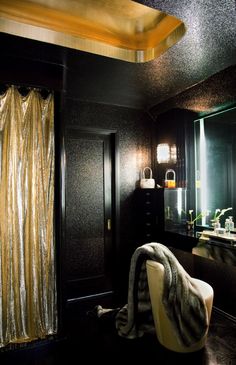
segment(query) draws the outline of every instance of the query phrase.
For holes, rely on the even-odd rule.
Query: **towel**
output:
[[[146,267],[146,259],[154,260],[164,265],[164,279],[163,302],[168,316],[172,322],[174,330],[181,344],[188,347],[199,341],[205,335],[208,325],[208,318],[206,306],[201,294],[193,279],[184,269],[172,252],[166,246],[159,243],[153,242],[141,246],[136,249],[131,259],[128,290],[128,301],[126,305],[119,310],[116,316],[116,328],[120,336],[128,338],[137,338],[143,336],[144,333],[154,330],[154,324],[147,280]]]

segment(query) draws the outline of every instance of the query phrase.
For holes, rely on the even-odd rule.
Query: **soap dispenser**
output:
[[[229,234],[230,232],[230,219],[228,218],[226,218],[225,223],[225,230],[226,234]]]

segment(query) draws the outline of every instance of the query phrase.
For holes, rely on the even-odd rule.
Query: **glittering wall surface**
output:
[[[187,33],[183,39],[156,60],[142,64],[132,64],[83,52],[75,51],[5,34],[0,34],[1,45],[0,72],[0,82],[27,84],[64,91],[60,123],[96,128],[115,129],[119,135],[120,167],[121,219],[120,223],[122,252],[127,252],[127,257],[132,244],[132,231],[134,227],[132,220],[132,193],[139,178],[140,168],[151,163],[151,153],[150,144],[152,139],[150,126],[151,122],[146,111],[150,111],[155,120],[159,114],[174,108],[180,108],[202,113],[215,108],[218,103],[235,102],[236,21],[235,0],[211,0],[207,1],[185,0],[139,0],[144,4],[162,10],[179,17],[186,23]],[[179,118],[172,121],[178,124]],[[63,256],[63,269],[66,264]]]
[[[56,65],[61,64],[66,65],[68,61],[73,67],[70,71],[70,78],[75,77],[78,83],[76,92],[79,99],[94,102],[131,107],[148,110],[174,97],[195,85],[236,64],[236,13],[234,0],[215,0],[201,1],[189,0],[163,1],[152,0],[146,1],[142,0],[143,4],[158,8],[182,19],[187,27],[187,31],[182,40],[172,47],[160,57],[152,61],[141,64],[134,64],[78,51],[68,49],[5,34],[0,34],[2,52],[0,62],[3,66],[2,70],[11,69],[11,75],[20,82],[25,81],[26,73],[40,85],[45,71],[43,66],[47,63],[51,70],[46,76],[48,83],[58,79],[55,74]],[[32,70],[27,67],[27,62],[30,58],[31,66],[38,67],[38,72],[33,76]],[[0,71],[0,80],[9,81],[6,77],[6,72]],[[7,53],[11,55],[12,61],[7,57]],[[41,66],[37,65],[36,60],[41,62]]]
[[[120,245],[119,250],[121,254],[122,262],[122,270],[128,265],[130,254],[135,246],[134,237],[135,223],[133,219],[134,214],[132,200],[133,193],[140,178],[140,169],[151,163],[151,134],[150,121],[146,113],[132,109],[79,101],[76,98],[66,97],[65,112],[66,124],[71,126],[108,129],[116,130],[119,140],[119,147],[120,179]],[[67,250],[69,254],[67,266],[74,257],[78,255],[77,249],[72,242],[67,241]],[[70,220],[74,219],[69,212],[66,217],[68,230],[67,235],[70,235]],[[76,195],[83,195],[83,187],[77,186]],[[72,197],[68,190],[68,199],[74,199],[75,193],[71,190]],[[88,148],[87,155],[89,164],[90,153]],[[73,186],[73,176],[70,175],[71,183]],[[92,190],[90,198],[92,200]],[[84,196],[85,201],[88,199]],[[73,154],[73,150],[69,153]]]
[[[164,101],[178,94],[186,89],[235,64],[236,56],[236,19],[235,0],[198,0],[136,0],[136,2],[158,9],[180,18],[186,25],[187,31],[182,40],[175,45],[159,58],[150,63],[145,64],[142,70],[149,82],[149,87],[155,86],[155,95],[149,97],[149,106],[151,107]]]
[[[107,129],[117,130],[119,138],[120,162],[120,173],[121,195],[122,200],[126,199],[133,191],[140,176],[140,169],[147,165],[150,165],[151,157],[150,151],[151,139],[151,122],[147,114],[138,110],[114,106],[85,102],[72,98],[67,98],[65,107],[66,119],[66,124],[70,125],[84,127]]]
[[[67,194],[66,208],[67,236],[68,247],[66,254],[68,279],[72,280],[78,277],[87,277],[93,275],[98,275],[102,273],[104,262],[104,248],[103,244],[104,236],[103,185],[103,144],[101,140],[94,141],[82,139],[73,139],[69,138],[66,140]]]
[[[151,108],[150,111],[153,117],[157,117],[157,115],[171,109],[177,108],[194,112],[202,115],[211,113],[231,106],[236,103],[236,92],[235,88],[236,82],[236,66],[232,66],[212,76],[208,79],[171,98],[164,102]]]
[[[142,88],[140,84],[141,74],[136,74],[137,68],[131,64],[85,53],[72,51],[17,37],[1,34],[3,55],[0,60],[0,81],[5,82],[13,82],[47,87],[57,90],[63,90],[61,104],[56,104],[60,112],[58,120],[61,124],[61,130],[66,126],[71,125],[75,126],[116,130],[119,142],[120,222],[120,245],[119,249],[122,259],[119,269],[121,271],[129,265],[129,259],[135,244],[134,239],[135,222],[133,220],[132,194],[140,177],[140,170],[147,165],[151,166],[151,142],[152,138],[151,127],[152,121],[142,106]],[[63,274],[67,271],[68,278],[74,281],[81,273],[86,277],[86,261],[93,265],[95,260],[94,270],[99,274],[103,264],[102,249],[99,245],[93,248],[94,253],[91,262],[86,252],[79,252],[75,241],[68,242],[63,239],[71,233],[67,231],[61,242],[63,257],[61,258]],[[73,212],[66,211],[66,224],[69,231],[76,223],[78,218],[73,218]],[[71,161],[75,156],[77,147],[71,143],[68,151]],[[68,184],[73,187],[77,172],[71,171]],[[74,193],[80,193],[79,189],[72,189],[70,198],[73,202]],[[60,158],[60,151],[57,151],[57,157]],[[57,122],[55,128],[59,128]],[[70,270],[65,270],[69,266]]]

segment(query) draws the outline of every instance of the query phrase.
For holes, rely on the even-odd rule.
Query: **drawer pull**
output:
[[[111,219],[107,219],[107,230],[110,231],[111,231]]]

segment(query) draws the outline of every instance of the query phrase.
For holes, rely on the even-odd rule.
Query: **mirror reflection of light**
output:
[[[172,163],[176,163],[177,159],[177,154],[176,145],[171,145],[170,148],[170,159]]]
[[[176,163],[177,159],[177,152],[176,145],[174,144],[170,145],[167,143],[161,143],[157,145],[157,162],[160,163]]]
[[[206,141],[205,137],[204,120],[202,117],[200,120],[200,170],[201,186],[200,201],[200,205],[201,211],[206,211],[207,209],[207,181],[206,154]],[[202,225],[206,225],[206,217],[202,217]]]
[[[157,149],[157,162],[160,163],[168,163],[170,159],[170,148],[168,144],[166,143],[160,143],[162,144],[158,144]]]
[[[177,191],[177,209],[179,219],[181,217],[182,209],[182,188],[178,188]]]

